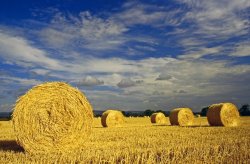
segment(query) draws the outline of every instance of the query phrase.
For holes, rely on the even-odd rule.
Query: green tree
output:
[[[148,109],[144,111],[144,116],[150,116],[155,112],[149,109]]]
[[[241,116],[250,116],[250,109],[249,104],[246,104],[242,105],[242,106],[239,110]]]
[[[129,115],[124,111],[123,110],[121,111],[123,115],[127,117]]]
[[[200,113],[201,116],[206,116],[207,112],[209,107],[206,107],[202,108],[202,109]]]

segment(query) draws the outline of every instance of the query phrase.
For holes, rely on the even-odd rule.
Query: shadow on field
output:
[[[214,126],[206,125],[191,125],[193,126],[189,126],[187,127],[194,128],[210,128]]]
[[[168,126],[169,127],[173,125],[160,124],[152,124],[152,126]]]
[[[19,146],[15,140],[0,140],[0,150],[7,151],[23,152],[24,152],[24,149],[20,146]]]
[[[201,127],[204,128],[204,127],[212,127],[212,126],[209,126],[209,125],[191,125],[191,126],[165,125],[163,124],[163,125],[153,125],[153,126],[180,127],[180,128],[201,128]],[[214,126],[213,127],[214,127]]]

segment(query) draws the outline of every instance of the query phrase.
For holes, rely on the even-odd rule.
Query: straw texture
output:
[[[167,120],[164,114],[160,112],[156,113],[153,113],[151,116],[151,123],[163,124],[167,123]]]
[[[193,125],[194,117],[192,110],[189,108],[177,108],[175,109],[170,112],[170,116],[169,117],[171,125],[188,126]]]
[[[48,82],[35,86],[17,100],[14,108],[12,121],[18,144],[24,148],[26,152],[34,154],[39,153],[64,153],[76,150],[83,145],[91,131],[93,117],[93,113],[91,105],[85,96],[78,89],[74,88],[67,84],[62,82]]]
[[[109,110],[105,111],[102,115],[101,119],[101,123],[103,127],[116,127],[120,126],[125,123],[124,117],[122,113],[123,112],[121,112],[117,110]]]
[[[230,103],[220,103],[218,104],[214,104],[210,106],[207,113],[207,117],[208,121],[211,126],[224,126],[231,127],[238,126],[239,124],[239,120],[240,116],[237,108],[234,104]]]

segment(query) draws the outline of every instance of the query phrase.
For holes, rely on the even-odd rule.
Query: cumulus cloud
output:
[[[173,78],[171,75],[165,73],[161,73],[156,79],[157,80],[169,80]]]
[[[104,83],[104,81],[103,81],[91,76],[88,76],[78,82],[78,86],[92,86],[103,85]]]
[[[6,30],[0,31],[0,54],[1,62],[21,67],[15,70],[16,76],[22,76],[28,71],[36,76],[30,77],[11,77],[0,71],[1,89],[9,85],[24,88],[41,83],[42,76],[48,76],[49,80],[72,81],[86,77],[79,81],[78,86],[93,86],[104,85],[87,91],[87,94],[98,110],[104,107],[108,108],[110,104],[115,104],[119,107],[127,110],[151,108],[170,108],[179,105],[188,105],[197,107],[201,104],[237,99],[240,103],[246,101],[249,93],[243,92],[249,89],[249,80],[248,75],[250,71],[249,65],[237,64],[228,57],[216,61],[213,57],[217,55],[228,55],[236,57],[249,56],[249,43],[242,38],[237,42],[232,38],[236,36],[247,35],[247,30],[249,26],[249,21],[245,12],[249,6],[248,2],[243,0],[235,1],[208,1],[184,0],[178,2],[187,5],[183,7],[167,8],[163,6],[136,2],[126,2],[120,9],[113,12],[95,14],[85,11],[75,15],[63,14],[58,11],[52,20],[45,25],[41,31],[37,30],[32,37],[23,34],[12,34]],[[139,31],[141,26],[153,31],[153,34]],[[229,44],[232,48],[232,53],[224,50]],[[174,26],[174,30],[165,31],[170,26]],[[27,38],[36,38],[33,42]],[[159,51],[163,50],[160,55],[155,54]],[[225,45],[227,41],[231,42]]]
[[[187,93],[187,91],[183,90],[175,90],[174,93],[183,94]]]
[[[125,79],[122,79],[117,85],[118,87],[123,88],[132,87],[142,83],[144,82],[142,80],[138,80],[134,81],[129,78]]]

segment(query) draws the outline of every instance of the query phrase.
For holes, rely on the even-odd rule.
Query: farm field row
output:
[[[169,122],[163,125],[151,124],[150,119],[147,117],[139,118],[125,118],[126,123],[121,127],[102,128],[100,118],[94,118],[94,122],[91,136],[82,147],[79,151],[64,155],[60,155],[52,154],[44,156],[38,155],[30,155],[24,152],[21,147],[17,145],[12,127],[10,121],[0,121],[0,162],[3,163],[107,163],[192,163],[250,163],[250,117],[241,117],[241,125],[238,127],[213,127],[209,126],[206,117],[195,118],[194,126],[188,127],[170,126]]]

